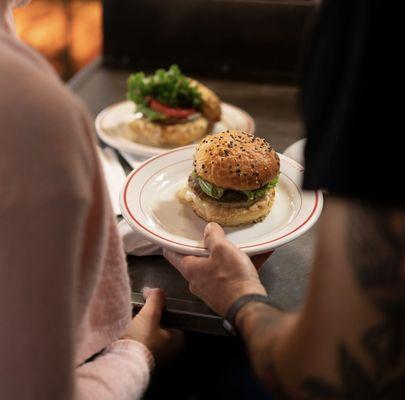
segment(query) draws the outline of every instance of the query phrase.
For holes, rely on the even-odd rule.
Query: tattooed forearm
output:
[[[349,260],[359,283],[369,296],[372,301],[376,304],[386,317],[399,318],[404,318],[405,306],[405,276],[404,272],[405,248],[405,221],[404,214],[400,212],[394,212],[385,208],[353,203],[348,211],[347,230],[347,247]]]
[[[388,359],[393,352],[384,352],[384,342],[392,340],[389,335],[379,333],[373,338],[380,350],[373,354],[374,358],[372,372],[366,368],[353,356],[351,352],[345,344],[339,344],[338,349],[339,356],[338,375],[340,380],[339,384],[334,384],[324,379],[317,377],[310,377],[304,380],[303,385],[303,390],[306,399],[315,399],[319,400],[334,399],[338,400],[345,399],[367,400],[380,399],[391,400],[403,398],[405,393],[405,375],[403,371],[399,370],[390,363]],[[363,336],[363,345],[367,337],[376,333],[375,330],[380,331],[381,326],[375,326]],[[371,356],[372,352],[365,346],[365,350]]]
[[[274,333],[281,324],[284,317],[284,313],[268,305],[261,303],[251,303],[243,308],[237,317],[236,324],[241,335],[244,339],[248,348],[255,373],[263,383],[267,390],[277,395],[280,400],[285,400],[288,398],[285,392],[273,361],[273,350],[277,340]]]
[[[236,323],[238,329],[249,342],[252,346],[259,345],[263,342],[256,339],[259,337],[268,337],[268,332],[271,331],[274,326],[280,323],[280,321],[283,317],[283,312],[282,312],[276,308],[260,302],[252,302],[243,307],[237,316]]]
[[[351,294],[355,311],[346,321],[345,317],[351,310],[341,314],[342,324],[347,323],[347,333],[343,330],[342,336],[329,341],[327,337],[322,348],[327,353],[327,357],[316,348],[317,343],[307,336],[302,339],[299,335],[293,335],[291,342],[278,340],[293,331],[296,325],[281,324],[289,317],[262,304],[252,305],[246,312],[239,325],[247,344],[256,373],[277,398],[286,399],[293,394],[293,398],[321,400],[338,400],[355,399],[365,400],[382,399],[386,400],[405,398],[405,212],[394,211],[378,206],[336,201],[330,209],[326,226],[336,223],[334,211],[346,217],[339,219],[339,248],[332,248],[330,241],[323,241],[322,255],[327,253],[336,258],[332,268],[339,268],[338,274],[333,275],[346,274],[339,287],[351,282]],[[309,312],[310,318],[297,314],[293,322],[299,321],[307,334],[313,326],[318,339],[324,327],[317,326],[317,316]],[[368,307],[366,311],[370,318],[359,318],[359,323],[364,323],[364,328],[349,329],[354,316],[363,314],[362,307]],[[331,306],[319,308],[324,310],[337,309],[339,300],[329,298]],[[317,292],[313,298],[320,302],[326,298]],[[323,265],[316,265],[316,273],[323,273]],[[335,316],[325,314],[320,318],[324,321]],[[311,368],[318,372],[311,376],[307,370]],[[293,344],[294,349],[285,346],[285,342]],[[328,282],[328,277],[322,276],[322,282]],[[329,261],[326,257],[321,259],[322,264]],[[310,356],[304,360],[302,353]],[[363,303],[355,303],[360,297]],[[281,357],[285,357],[283,365]],[[336,359],[336,367],[332,364]]]
[[[404,266],[405,244],[405,213],[374,206],[353,203],[348,207],[346,224],[347,252],[349,261],[357,281],[370,300],[381,313],[381,321],[367,330],[361,338],[362,351],[373,361],[367,369],[353,356],[345,343],[341,343],[338,347],[339,360],[338,371],[340,382],[338,386],[318,377],[311,377],[304,380],[303,389],[308,399],[394,399],[405,398],[405,374],[404,370],[405,348],[405,283]]]

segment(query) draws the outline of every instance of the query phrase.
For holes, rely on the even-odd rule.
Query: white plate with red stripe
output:
[[[120,197],[120,203],[123,217],[133,229],[155,244],[184,254],[207,255],[202,239],[206,222],[195,214],[189,205],[181,203],[177,197],[177,192],[187,184],[188,177],[193,168],[193,156],[195,152],[195,145],[176,149],[154,157],[146,161],[128,176]],[[322,193],[318,191],[304,191],[300,190],[303,174],[303,166],[279,153],[281,163],[279,183],[276,188],[276,197],[270,213],[262,222],[238,227],[226,227],[225,231],[228,238],[243,251],[250,255],[268,252],[299,237],[312,227],[321,214],[323,203]]]
[[[124,101],[110,106],[101,111],[96,118],[95,123],[96,130],[99,137],[102,141],[118,150],[144,157],[150,157],[167,152],[170,148],[151,146],[135,142],[127,138],[130,134],[125,133],[126,130],[131,129],[129,124],[136,116],[134,103],[130,101]],[[216,133],[221,131],[234,129],[254,133],[255,129],[255,125],[251,116],[243,110],[233,105],[226,103],[221,103],[222,117],[220,121],[215,124],[211,133]]]

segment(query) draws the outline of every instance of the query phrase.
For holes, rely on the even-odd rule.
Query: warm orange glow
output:
[[[67,77],[85,65],[100,54],[102,42],[101,35],[101,5],[99,0],[73,0],[69,1],[53,0],[34,0],[29,6],[15,10],[15,20],[19,36],[30,45],[40,51],[54,66],[62,76]]]
[[[73,17],[74,23],[72,29],[72,34],[71,49],[73,58],[77,67],[80,68],[100,54],[102,45],[101,23],[102,15],[102,8],[99,1],[89,1],[84,3],[77,1],[73,3]]]

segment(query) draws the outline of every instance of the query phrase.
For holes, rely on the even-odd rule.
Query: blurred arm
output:
[[[77,305],[85,300],[78,298],[78,269],[82,261],[85,235],[94,202],[92,188],[96,173],[95,152],[90,148],[91,144],[82,110],[66,94],[62,86],[16,61],[4,72],[4,76],[18,76],[13,81],[13,89],[0,99],[0,118],[3,128],[0,140],[0,282],[0,398],[25,400],[84,399],[123,400],[140,398],[148,383],[153,360],[151,354],[142,344],[128,340],[116,342],[93,361],[76,368],[74,362],[78,320]],[[2,60],[0,69],[7,66]]]
[[[328,201],[320,222],[317,249],[308,296],[302,311],[290,314],[282,313],[264,304],[252,303],[245,306],[237,316],[237,325],[247,345],[256,373],[267,386],[281,394],[312,399],[371,398],[384,395],[388,398],[399,398],[405,394],[404,334],[405,330],[405,213],[369,204],[362,204],[332,198]]]

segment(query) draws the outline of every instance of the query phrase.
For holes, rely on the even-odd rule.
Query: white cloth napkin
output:
[[[127,254],[139,256],[162,255],[162,249],[158,246],[150,242],[143,238],[140,234],[136,232],[129,226],[125,220],[121,220],[118,226],[119,233],[123,241],[124,250]]]
[[[150,242],[130,227],[124,219],[118,225],[118,230],[123,242],[124,251],[130,255],[140,256],[161,255],[163,250],[158,246]],[[128,163],[135,169],[146,159],[121,151],[120,152],[121,154]]]

